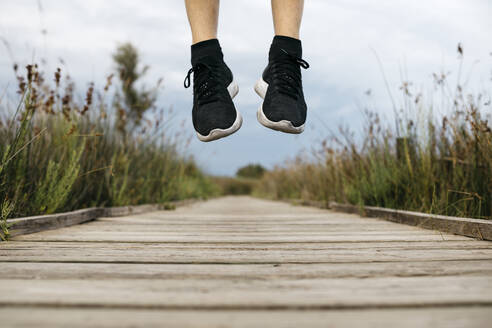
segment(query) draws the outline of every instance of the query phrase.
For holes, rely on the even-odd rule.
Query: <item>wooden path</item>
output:
[[[73,227],[16,237],[12,242],[0,243],[0,327],[72,327],[91,326],[116,327],[396,327],[492,327],[492,243],[358,216],[243,197],[226,197],[168,211],[113,218],[106,218]]]

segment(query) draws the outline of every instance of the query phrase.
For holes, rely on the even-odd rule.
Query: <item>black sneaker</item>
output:
[[[192,68],[189,70],[184,82],[185,89],[190,87],[191,74],[193,73],[193,107],[192,114],[193,124],[199,140],[206,142],[216,140],[227,136],[237,131],[242,126],[242,118],[240,114],[236,109],[232,100],[237,94],[239,90],[238,85],[234,82],[232,73],[223,60],[223,56],[218,41],[215,39],[198,43],[192,46]]]
[[[264,100],[257,113],[257,118],[260,123],[266,127],[279,131],[296,134],[302,133],[305,125],[307,108],[304,98],[300,66],[305,69],[309,68],[309,64],[301,58],[302,54],[301,42],[299,40],[283,36],[275,36],[269,54],[269,62],[260,79],[255,86],[256,93]]]

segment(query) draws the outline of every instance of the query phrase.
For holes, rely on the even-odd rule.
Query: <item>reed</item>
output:
[[[130,133],[119,126],[125,113],[113,95],[112,76],[108,77],[104,90],[96,91],[93,83],[89,86],[83,98],[77,97],[73,81],[58,69],[54,74],[52,83],[41,73],[37,65],[29,65],[23,75],[15,65],[18,83],[19,105],[14,111],[0,101],[0,198],[1,228],[4,236],[8,236],[8,218],[51,213],[96,206],[115,206],[165,202],[193,197],[206,198],[217,193],[217,189],[195,164],[192,158],[183,155],[186,147],[186,136],[167,132],[171,119],[166,111],[154,108],[149,118],[142,118],[141,124]]]
[[[284,198],[324,201],[334,201],[359,205],[367,205],[448,215],[486,219],[492,219],[492,168],[491,95],[486,92],[476,93],[466,92],[466,83],[451,84],[447,73],[434,74],[434,85],[431,92],[424,93],[414,88],[412,83],[403,82],[401,86],[401,103],[397,112],[397,124],[389,125],[372,109],[365,109],[365,126],[362,132],[340,129],[338,134],[329,136],[319,146],[314,154],[314,160],[299,156],[296,160],[288,162],[265,174],[256,191],[257,195],[279,199]],[[459,56],[463,54],[459,45]]]

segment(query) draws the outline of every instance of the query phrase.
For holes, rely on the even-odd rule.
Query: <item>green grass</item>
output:
[[[73,82],[55,75],[56,86],[51,86],[35,67],[29,67],[26,77],[19,76],[19,106],[13,112],[0,101],[0,156],[0,227],[4,236],[8,236],[8,218],[52,213],[96,206],[116,206],[166,202],[193,197],[206,198],[218,193],[217,187],[197,167],[191,158],[183,156],[186,136],[166,133],[170,121],[164,111],[155,110],[151,121],[147,120],[132,132],[125,132],[118,126],[119,116],[124,114],[110,95],[111,89],[110,78],[104,90],[97,92],[91,85],[84,100],[79,100],[74,90]]]
[[[388,126],[373,110],[365,110],[366,123],[363,131],[355,134],[351,131],[342,130],[338,136],[332,135],[323,142],[314,156],[316,160],[304,160],[300,158],[266,173],[256,191],[258,195],[278,199],[298,199],[322,201],[334,201],[362,206],[367,205],[448,215],[487,219],[492,219],[492,155],[491,108],[490,93],[465,93],[463,84],[451,85],[445,74],[434,74],[435,84],[433,89],[438,91],[438,101],[432,92],[425,94],[411,88],[411,84],[404,82],[401,87],[401,107],[395,127]]]

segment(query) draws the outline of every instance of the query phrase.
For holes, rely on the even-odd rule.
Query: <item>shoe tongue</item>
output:
[[[275,36],[272,43],[269,54],[269,59],[271,60],[279,56],[285,55],[282,49],[286,51],[290,54],[297,57],[302,58],[302,45],[300,40],[294,38],[283,36]]]

